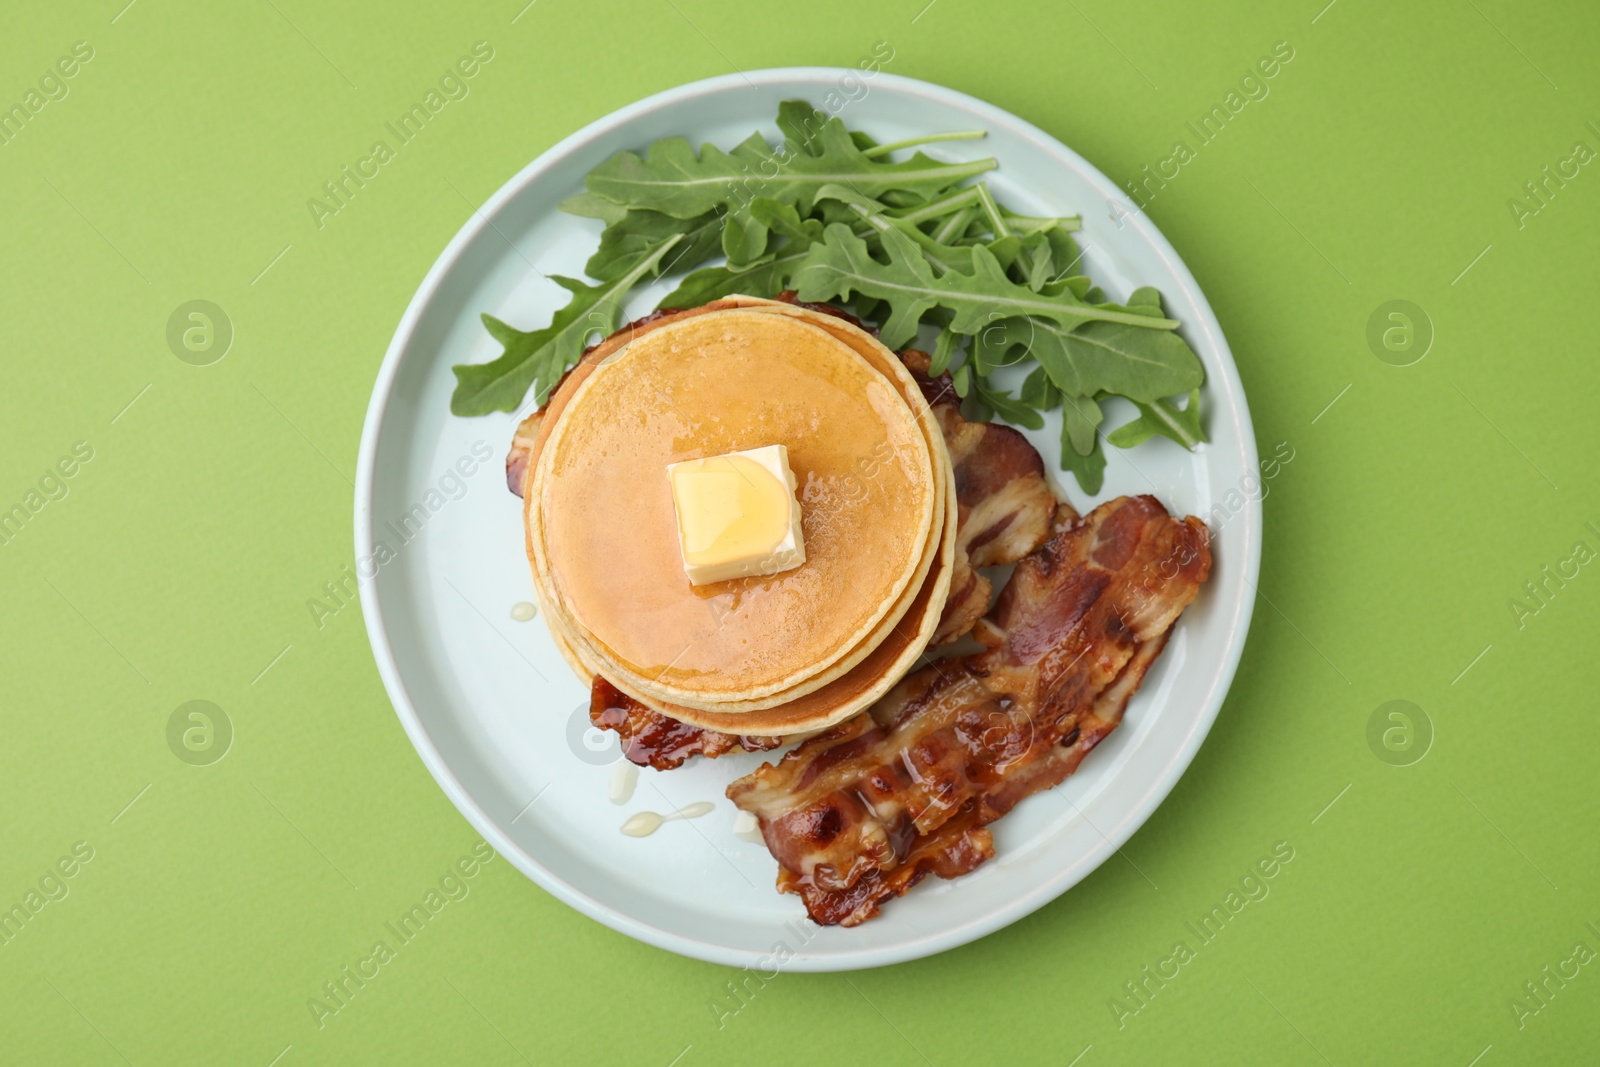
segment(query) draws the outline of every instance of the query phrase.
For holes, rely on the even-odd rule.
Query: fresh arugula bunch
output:
[[[464,416],[518,408],[531,388],[540,405],[593,338],[618,329],[630,290],[657,277],[683,275],[659,307],[688,309],[735,293],[769,298],[793,287],[801,300],[839,304],[877,325],[884,344],[897,349],[914,341],[923,326],[936,330],[931,367],[936,375],[954,366],[953,383],[973,415],[1042,429],[1042,412],[1063,409],[1062,462],[1088,494],[1100,491],[1105,463],[1102,442],[1129,448],[1159,433],[1190,449],[1206,440],[1198,408],[1203,369],[1151,287],[1137,290],[1123,305],[1109,302],[1077,268],[1079,219],[1021,216],[999,205],[984,182],[966,183],[996,166],[994,159],[942,164],[920,152],[896,163],[889,156],[925,143],[982,137],[981,131],[948,133],[884,145],[799,101],[786,101],[777,115],[785,143],[774,148],[757,132],[730,151],[673,138],[655,142],[644,156],[622,151],[587,175],[585,192],[561,204],[564,211],[605,222],[599,247],[584,268],[596,284],[552,275],[573,297],[545,328],[523,332],[485,313],[483,323],[505,351],[490,363],[458,366],[452,412]],[[1135,403],[1139,418],[1106,434],[1102,401],[1115,395]],[[993,380],[1001,368],[1032,365],[1015,396]]]

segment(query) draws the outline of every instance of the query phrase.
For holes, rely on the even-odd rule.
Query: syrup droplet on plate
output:
[[[647,811],[637,813],[627,819],[620,829],[623,834],[632,837],[643,837],[651,835],[666,822],[676,820],[698,818],[714,810],[715,804],[703,801],[687,805],[668,815]]]
[[[638,768],[625,760],[620,760],[613,764],[609,786],[609,799],[614,804],[625,804],[631,799],[637,782]]]

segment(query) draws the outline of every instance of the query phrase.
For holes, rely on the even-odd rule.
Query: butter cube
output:
[[[668,464],[684,568],[691,585],[702,585],[734,578],[775,574],[805,563],[800,507],[795,494],[797,482],[789,466],[786,446],[772,445],[717,456]]]

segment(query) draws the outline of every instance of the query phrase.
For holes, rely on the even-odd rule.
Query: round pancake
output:
[[[886,615],[877,630],[835,665],[794,687],[758,700],[677,702],[651,691],[647,683],[624,676],[608,663],[600,672],[637,699],[691,716],[694,710],[723,714],[763,710],[792,702],[850,672],[898,628],[895,643],[874,659],[866,671],[854,672],[848,685],[831,688],[827,697],[787,711],[789,715],[821,722],[828,700],[834,704],[833,722],[849,711],[844,702],[876,685],[875,693],[885,688],[869,680],[908,670],[931,634],[924,630],[915,613],[906,614],[914,603],[920,612],[929,601],[941,610],[946,596],[944,585],[928,598],[919,598],[933,560],[941,551],[950,556],[955,534],[953,513],[949,523],[941,521],[930,532],[930,549],[914,587],[907,588],[896,608]],[[948,482],[954,487],[942,434],[920,391],[899,358],[867,332],[839,317],[780,301],[734,296],[707,307],[741,306],[796,317],[822,326],[855,348],[900,389],[908,405],[916,411],[940,473],[935,482],[942,504]],[[580,629],[562,635],[558,614],[547,612],[546,619],[570,664],[572,643],[583,644],[595,666],[604,663],[595,654],[592,637]],[[582,678],[595,672],[594,667],[575,668]],[[871,700],[870,695],[851,704],[858,708]],[[636,328],[654,329],[654,322]],[[691,315],[701,310],[668,314]]]
[[[586,349],[582,357],[557,384],[542,408],[534,413],[537,417],[528,456],[524,463],[519,488],[525,511],[525,550],[534,574],[534,591],[541,615],[558,650],[580,681],[588,685],[598,671],[598,663],[580,659],[570,640],[564,636],[543,592],[531,537],[531,517],[526,513],[534,498],[530,485],[539,454],[553,427],[576,390],[594,369],[634,339],[679,320],[733,307],[762,306],[776,302],[754,297],[734,296],[689,309],[659,311],[627,325]]]
[[[941,520],[929,530],[930,544],[914,584],[903,592],[900,600],[865,640],[831,667],[782,692],[758,699],[727,701],[674,700],[653,691],[646,680],[631,678],[608,663],[602,673],[637,699],[678,708],[697,708],[705,712],[732,713],[756,711],[786,704],[845,675],[863,661],[898,628],[901,636],[897,648],[909,648],[911,636],[921,632],[921,623],[906,614],[916,603],[934,562],[943,549],[943,539],[955,539],[954,523]],[[942,434],[915,381],[906,373],[902,360],[868,334],[842,319],[786,303],[731,296],[725,303],[744,302],[760,310],[792,315],[825,327],[836,325],[838,335],[900,386],[908,405],[916,411],[935,462],[939,514],[944,513],[947,486],[954,486]],[[595,649],[593,638],[569,620],[547,612],[546,618],[554,633],[563,623],[572,629],[560,636],[567,642],[583,645],[598,662],[604,662],[604,651]],[[905,661],[907,666],[916,659],[912,648]],[[941,592],[935,602],[942,608],[944,596]],[[873,663],[880,664],[887,660],[881,655]],[[835,700],[842,690],[834,689]]]
[[[851,346],[803,319],[728,308],[686,317],[637,334],[611,358],[592,362],[572,392],[564,382],[529,479],[526,510],[533,569],[569,641],[582,645],[614,673],[643,686],[651,698],[714,702],[771,698],[818,674],[859,648],[926,572],[939,494],[926,433],[912,410],[886,379]],[[785,443],[801,485],[807,564],[779,574],[692,588],[683,573],[665,464],[769,443]],[[852,464],[872,456],[875,476],[865,485]]]
[[[785,692],[781,701],[754,711],[732,712],[726,707],[705,709],[655,699],[622,683],[617,687],[667,715],[704,728],[753,736],[796,736],[819,730],[842,720],[870,705],[896,684],[915,663],[937,625],[947,596],[950,571],[953,563],[957,504],[948,456],[930,412],[926,418],[947,491],[937,562],[918,590],[910,609],[901,621],[864,650],[863,662],[826,686],[801,693]],[[722,303],[738,303],[779,313],[808,316],[869,356],[886,355],[903,372],[901,361],[869,335],[846,321],[784,303],[735,296]],[[554,626],[551,632],[561,654],[586,683],[595,673],[610,675],[597,663],[579,654]]]
[[[899,625],[893,641],[825,691],[804,699],[788,691],[757,714],[691,708],[656,699],[638,691],[631,694],[664,712],[711,729],[755,735],[786,736],[792,739],[835,723],[875,701],[912,667],[935,628],[947,594],[956,523],[953,481],[948,488],[948,512],[941,538],[941,565],[918,587],[915,608]],[[548,417],[559,413],[575,384],[591,369],[632,338],[677,319],[731,306],[757,307],[778,313],[802,316],[828,328],[876,363],[885,356],[890,362],[884,373],[903,378],[912,389],[908,404],[921,397],[896,356],[866,333],[843,319],[783,302],[735,296],[698,309],[674,312],[634,325],[596,345],[553,394],[543,414]],[[561,654],[585,684],[597,673],[607,673],[598,662],[577,652],[553,623],[551,634]],[[940,483],[951,482],[948,457],[932,415],[924,412],[936,458],[946,472]],[[533,456],[548,433],[549,418],[536,431]],[[883,642],[874,638],[864,653],[876,651]],[[914,625],[919,612],[927,619],[923,626]],[[546,609],[547,625],[555,617]],[[527,498],[526,474],[523,494]]]
[[[924,560],[915,576],[916,586],[904,590],[895,607],[888,613],[870,638],[862,642],[846,657],[830,669],[829,678],[843,672],[860,660],[880,641],[882,636],[894,622],[898,621],[910,604],[925,575],[929,560]],[[710,706],[742,709],[768,706],[788,699],[795,694],[790,689],[756,701],[737,701],[730,704],[715,704]],[[663,694],[647,691],[642,694],[663,703]],[[826,679],[800,683],[805,687],[814,687],[823,683]],[[930,549],[933,547],[931,537],[940,531],[930,528]],[[577,638],[582,641],[586,634]]]

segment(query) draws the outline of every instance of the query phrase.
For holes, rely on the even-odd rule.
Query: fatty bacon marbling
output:
[[[902,894],[929,872],[948,879],[972,870],[995,853],[987,828],[1027,795],[1060,783],[1119,723],[1125,706],[1164,645],[1171,627],[1209,575],[1209,533],[1198,518],[1175,519],[1151,496],[1111,500],[1080,520],[1064,507],[1053,537],[1021,562],[994,607],[974,630],[985,651],[942,661],[912,674],[869,711],[809,739],[781,759],[731,783],[726,794],[741,809],[757,816],[767,847],[779,864],[778,889],[800,895],[816,923],[853,926],[874,916],[883,901]]]

